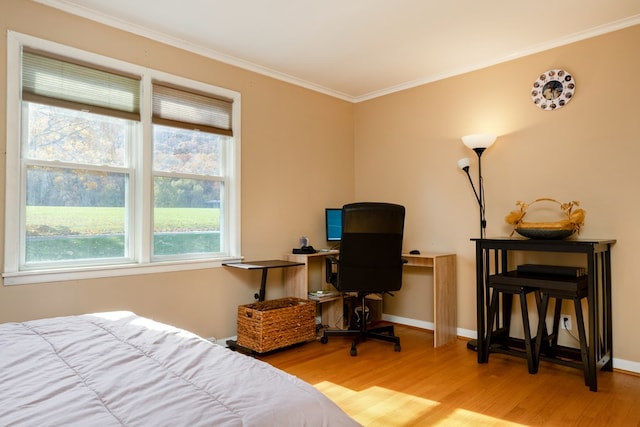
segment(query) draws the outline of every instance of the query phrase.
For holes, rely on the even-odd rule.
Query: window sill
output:
[[[136,275],[173,272],[180,271],[215,268],[220,267],[222,263],[241,260],[241,257],[226,257],[213,260],[204,260],[158,263],[142,265],[132,264],[71,269],[28,271],[24,271],[12,273],[3,273],[4,284],[6,286],[67,281]]]

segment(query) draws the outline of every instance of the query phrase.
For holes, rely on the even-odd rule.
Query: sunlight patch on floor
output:
[[[457,409],[429,416],[429,412],[437,412],[439,403],[434,401],[377,386],[371,387],[358,392],[325,380],[313,386],[333,401],[342,409],[359,423],[365,426],[378,426],[393,427],[418,426],[421,419],[429,417],[429,426],[448,426],[457,425],[514,427],[522,425],[461,409]]]
[[[514,427],[525,427],[524,425],[507,421],[462,409],[455,409],[451,414],[432,424],[432,426],[448,426],[457,425],[480,426]]]
[[[415,425],[415,420],[426,413],[439,403],[376,386],[357,392],[324,380],[314,386],[326,395],[358,422],[366,426],[378,425],[391,427]]]

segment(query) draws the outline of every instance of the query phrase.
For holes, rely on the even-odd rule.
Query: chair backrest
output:
[[[336,288],[341,291],[367,293],[377,293],[387,291],[400,290],[402,283],[402,269],[403,262],[401,257],[405,211],[404,206],[388,203],[364,202],[344,205],[342,212],[342,231]]]

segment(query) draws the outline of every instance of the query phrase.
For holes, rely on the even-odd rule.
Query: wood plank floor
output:
[[[528,375],[526,360],[493,353],[488,364],[477,364],[476,353],[466,348],[466,339],[436,349],[432,348],[433,336],[430,331],[398,325],[395,333],[401,337],[402,352],[393,352],[393,344],[370,340],[358,345],[358,357],[349,356],[351,339],[344,337],[331,337],[325,346],[318,341],[264,355],[259,358],[310,383],[325,394],[356,420],[367,426],[640,426],[640,376],[619,372],[598,372],[598,392],[591,392],[584,384],[582,371],[541,361],[538,375]]]

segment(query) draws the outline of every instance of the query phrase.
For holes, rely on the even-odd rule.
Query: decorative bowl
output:
[[[524,237],[535,239],[560,240],[568,237],[574,234],[575,231],[571,229],[555,229],[533,228],[516,228],[515,231]]]
[[[524,237],[535,239],[564,239],[579,231],[584,223],[586,212],[582,209],[573,209],[579,205],[579,201],[574,201],[566,203],[561,203],[556,200],[549,198],[541,198],[529,203],[519,201],[515,203],[520,209],[513,211],[505,218],[506,222],[513,226],[513,230]],[[540,202],[550,202],[559,206],[559,212],[555,211],[555,220],[543,222],[526,222],[524,219],[527,214],[527,210],[533,205]],[[538,214],[544,213],[550,209],[538,209]]]

